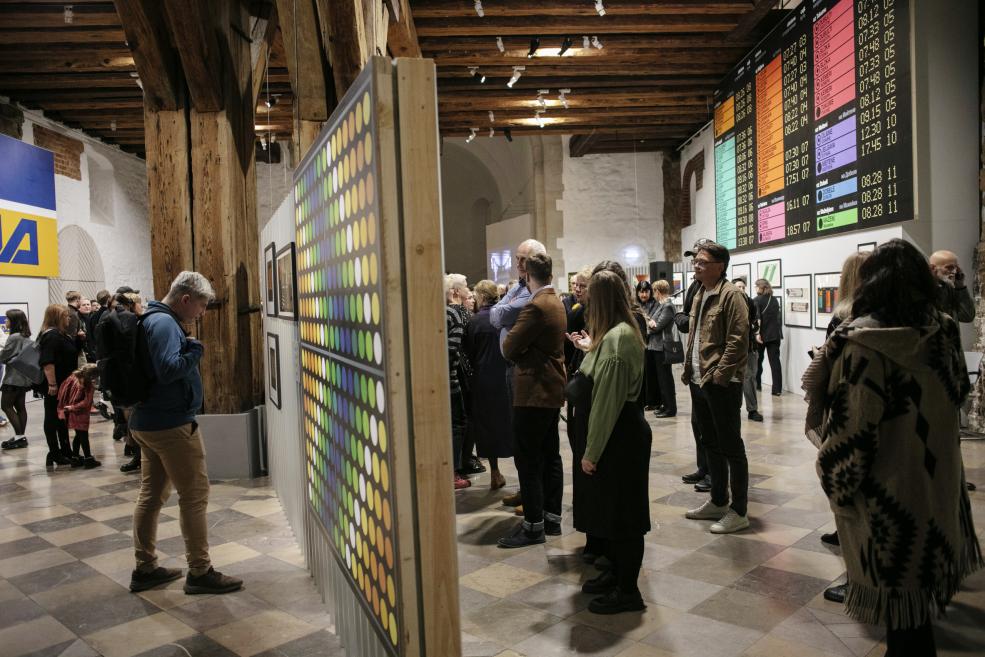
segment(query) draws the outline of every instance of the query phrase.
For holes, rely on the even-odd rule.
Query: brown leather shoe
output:
[[[491,490],[496,490],[505,486],[506,482],[505,478],[499,471],[495,470],[491,472],[491,477],[490,486]]]
[[[515,515],[523,517],[524,513],[524,512],[522,504],[515,507]]]
[[[507,506],[517,506],[522,504],[522,499],[521,494],[522,493],[518,492],[514,494],[504,498],[502,503]]]

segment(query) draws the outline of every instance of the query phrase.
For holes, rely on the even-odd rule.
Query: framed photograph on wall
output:
[[[811,305],[812,291],[812,278],[811,274],[784,276],[784,325],[789,327],[812,328],[812,309]]]
[[[814,322],[814,328],[820,330],[826,330],[839,299],[838,291],[840,280],[840,272],[833,272],[829,273],[814,273],[814,292],[813,296],[815,305]]]
[[[29,327],[31,318],[29,310],[29,302],[0,302],[0,330],[6,333],[9,333],[7,325],[6,311],[14,309],[21,310],[27,318]],[[40,327],[33,327],[35,331]]]
[[[264,250],[264,269],[263,274],[264,288],[263,293],[265,314],[270,317],[277,317],[277,305],[276,301],[277,283],[275,257],[276,250],[275,245],[272,241]]]
[[[741,264],[733,264],[731,268],[731,273],[730,280],[733,280],[737,278],[744,278],[747,285],[747,292],[752,293],[752,286],[754,282],[751,278],[752,274],[752,267],[751,263],[743,263]]]
[[[268,398],[273,405],[280,409],[282,401],[281,396],[282,385],[280,367],[279,335],[272,333],[267,333],[266,339]]]
[[[277,316],[284,319],[295,320],[297,315],[296,275],[295,243],[291,242],[276,253],[276,273],[275,277],[277,290],[276,296]]]
[[[875,250],[876,246],[876,242],[869,242],[863,243],[857,245],[857,251],[861,253],[866,252],[871,252]]]
[[[674,272],[672,275],[672,287],[671,294],[676,294],[681,292],[684,288],[684,272]]]
[[[761,261],[757,262],[757,280],[762,279],[766,279],[774,289],[782,289],[782,280],[781,259],[775,259],[773,260]],[[756,282],[750,281],[750,287]]]

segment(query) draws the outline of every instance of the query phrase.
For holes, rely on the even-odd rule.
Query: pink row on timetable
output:
[[[758,210],[758,226],[759,242],[763,243],[783,238],[785,235],[785,204],[782,200],[772,205],[764,207]]]

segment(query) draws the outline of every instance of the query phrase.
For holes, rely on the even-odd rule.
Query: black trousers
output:
[[[729,502],[728,491],[731,484],[731,509],[743,516],[747,514],[748,491],[748,464],[740,429],[740,412],[742,400],[742,383],[733,382],[721,387],[710,382],[701,387],[693,383],[690,387],[692,398],[693,414],[697,419],[701,433],[701,442],[705,448],[712,483],[711,500],[715,505],[724,506]]]
[[[772,341],[759,346],[758,355],[758,366],[756,379],[757,387],[761,389],[764,356],[768,357],[772,376],[772,392],[782,392],[782,371],[780,361],[780,341]]]
[[[513,407],[514,458],[518,473],[523,498],[524,520],[532,524],[542,523],[545,518],[560,522],[563,485],[563,470],[559,447],[559,409],[532,407]]]
[[[660,406],[666,402],[662,397],[663,390],[661,389],[658,377],[658,368],[663,359],[662,352],[645,349],[644,386],[644,396],[645,406]]]
[[[618,588],[622,594],[640,595],[638,580],[644,553],[644,540],[642,535],[636,538],[621,540],[606,539],[607,555],[613,565],[612,571],[616,578]]]
[[[66,456],[72,455],[68,428],[66,422],[58,418],[57,411],[57,397],[46,394],[43,401],[44,409],[44,418],[43,427],[49,450],[52,454],[60,453]]]
[[[932,626],[929,620],[917,628],[901,629],[888,628],[886,637],[887,649],[884,657],[936,657],[937,654]]]
[[[13,386],[5,386],[0,396],[0,407],[9,420],[15,436],[23,436],[26,430],[27,418],[25,399],[28,388],[16,388]]]
[[[451,392],[451,413],[453,462],[454,470],[457,471],[461,468],[462,447],[466,438],[467,428],[467,418],[464,397],[460,390]]]
[[[88,431],[76,430],[72,446],[73,452],[76,457],[80,456],[80,451],[81,449],[81,454],[88,458],[92,457],[89,439]]]
[[[708,464],[706,451],[701,440],[701,431],[696,416],[692,412],[691,421],[692,432],[695,441],[696,453],[696,459],[697,471],[703,475],[708,475]]]
[[[657,379],[660,390],[660,398],[665,410],[669,413],[676,413],[677,409],[675,381],[673,376],[672,365],[662,361],[663,352],[651,352],[658,355],[660,361],[657,365]]]

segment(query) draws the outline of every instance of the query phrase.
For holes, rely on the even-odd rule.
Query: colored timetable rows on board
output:
[[[390,461],[384,387],[380,379],[330,357],[301,346],[302,380],[309,497],[316,513],[323,523],[337,552],[360,591],[394,644],[398,637],[398,613],[395,584],[397,579]]]
[[[715,148],[716,212],[716,229],[717,241],[728,248],[734,248],[736,237],[736,200],[735,141],[734,137],[729,137]]]
[[[854,0],[841,0],[816,21],[814,25],[814,78],[815,118],[822,118],[855,98],[855,55]]]

